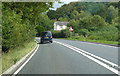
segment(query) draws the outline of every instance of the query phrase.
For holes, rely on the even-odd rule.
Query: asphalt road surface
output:
[[[37,51],[31,59],[21,70],[18,74],[115,74],[116,72],[116,68],[118,71],[118,67],[114,65],[118,65],[118,48],[113,46],[104,45],[92,43],[78,41],[66,40],[57,39],[53,39],[54,42],[53,43],[49,43],[39,44],[39,48],[38,49]],[[36,38],[37,42],[39,43],[40,41],[40,39],[38,38]],[[84,50],[80,52],[79,52],[80,50]],[[95,56],[91,55],[94,54]],[[103,59],[100,59],[101,57]],[[100,58],[98,58],[99,56]],[[106,60],[108,61],[105,61]]]

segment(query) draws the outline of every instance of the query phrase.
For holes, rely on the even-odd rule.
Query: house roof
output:
[[[62,21],[56,21],[55,24],[58,25],[67,25],[68,22]]]

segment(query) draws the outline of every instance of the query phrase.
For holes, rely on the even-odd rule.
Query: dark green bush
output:
[[[78,31],[79,35],[84,35],[82,36],[87,37],[88,33],[89,33],[88,29],[81,29]]]
[[[36,36],[38,36],[39,37],[44,30],[45,32],[45,28],[43,26],[37,25],[35,29],[37,30],[37,32]]]
[[[90,32],[90,34],[88,38],[94,40],[100,40],[113,41],[118,41],[118,29],[114,26],[105,26],[107,27],[100,28],[100,29],[96,31]]]
[[[70,38],[68,37],[72,36],[72,32],[69,31],[69,29],[64,29],[66,30],[56,31],[51,30],[53,31],[51,31],[53,35],[54,38]]]
[[[71,35],[70,31],[68,30],[70,29],[64,29],[66,30],[61,30],[61,37],[64,38],[69,38]]]
[[[51,31],[53,38],[60,38],[60,31],[52,30]]]
[[[50,21],[49,24],[53,24],[50,20],[46,20],[47,19],[48,19],[44,14],[43,18],[41,18],[42,17],[38,15],[43,15],[43,12],[46,12],[49,8],[50,7],[52,6],[52,3],[47,3],[47,5],[46,2],[41,3],[43,2],[38,3],[34,2],[33,3],[29,2],[27,3],[23,2],[19,3],[15,2],[4,2],[6,3],[2,3],[2,50],[3,52],[7,52],[11,49],[13,49],[17,47],[24,46],[25,43],[28,43],[34,40],[35,38],[36,32],[35,28],[37,24],[42,25],[43,25],[40,21],[45,21],[43,22],[45,23],[49,23],[46,21]],[[48,24],[46,24],[43,26],[46,26],[46,28]],[[42,9],[37,9],[40,8],[41,8],[42,6]],[[43,19],[44,18],[45,20],[44,20]],[[41,29],[37,29],[39,30]],[[41,31],[37,31],[39,32]]]

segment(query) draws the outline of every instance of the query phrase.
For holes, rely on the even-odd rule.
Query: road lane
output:
[[[114,73],[106,69],[98,64],[87,58],[78,53],[75,52],[68,48],[56,43],[48,43],[44,44],[40,44],[40,46],[38,50],[34,56],[32,58],[26,65],[19,73],[20,74],[114,74]],[[39,39],[36,40],[39,41]]]
[[[104,58],[114,63],[118,64],[118,60],[119,62],[120,60],[117,59],[119,59],[118,56],[118,47],[111,46],[107,45],[98,44],[85,42],[79,41],[66,40],[60,39],[55,39],[53,40],[61,42],[66,43],[79,48],[86,51],[96,55],[100,57]]]
[[[116,64],[105,59],[100,57],[88,52],[76,47],[72,46],[68,44],[56,41],[54,41],[54,42],[64,46],[70,49],[71,49],[76,52],[82,55],[95,62],[109,70],[115,73],[115,74],[119,74],[120,76],[120,72],[117,70],[120,69],[120,67]]]

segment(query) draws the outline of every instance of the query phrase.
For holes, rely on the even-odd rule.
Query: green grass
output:
[[[0,42],[0,74],[2,73],[2,46]],[[1,42],[1,41],[0,41]]]
[[[9,52],[2,55],[2,72],[4,72],[5,71],[18,61],[27,54],[33,49],[34,49],[36,45],[36,41],[32,41],[34,42],[26,43],[25,44],[26,46],[25,47],[21,47],[10,50]]]
[[[99,40],[92,40],[82,37],[74,37],[70,38],[58,38],[56,39],[61,39],[72,40],[85,41],[93,42],[102,43],[109,44],[113,44],[118,45],[118,42],[112,41]]]
[[[2,72],[2,55],[0,53],[0,75]]]

